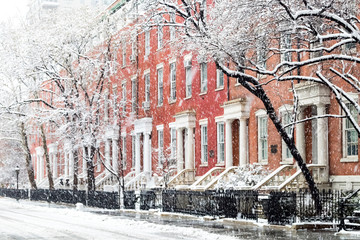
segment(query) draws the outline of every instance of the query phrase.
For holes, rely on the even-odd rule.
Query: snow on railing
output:
[[[225,169],[224,167],[215,167],[211,169],[205,174],[192,184],[190,187],[193,190],[203,190],[206,185],[210,183],[213,179],[220,175]]]
[[[141,173],[137,175],[133,178],[127,183],[125,185],[125,189],[128,190],[139,190],[145,187],[147,182],[147,173],[145,172],[141,172]]]
[[[272,186],[276,187],[277,186],[287,178],[287,176],[289,177],[292,175],[288,175],[289,171],[293,169],[295,167],[292,165],[282,165],[266,177],[252,188],[252,190],[259,190],[261,187],[266,186]]]
[[[226,180],[230,175],[230,174],[235,172],[239,167],[237,166],[234,166],[227,168],[220,174],[213,179],[205,186],[203,190],[206,190],[213,189],[220,179],[221,180]]]
[[[297,172],[287,179],[281,184],[279,185],[277,190],[282,190],[286,188],[297,187],[295,188],[300,188],[305,184],[305,180],[303,176],[302,171],[299,169]],[[324,176],[325,175],[326,167],[325,165],[315,164],[310,164],[307,166],[311,171],[312,169],[312,175],[315,182],[316,183],[320,184],[326,182],[327,182]]]
[[[172,186],[174,187],[180,185],[189,185],[193,183],[195,178],[195,170],[193,169],[184,169],[177,174],[171,179],[169,181],[167,184],[168,187]]]

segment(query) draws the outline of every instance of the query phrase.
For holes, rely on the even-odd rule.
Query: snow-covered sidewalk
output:
[[[0,198],[0,239],[108,239],[120,239],[124,240],[131,239],[154,239],[158,240],[173,239],[198,239],[211,240],[215,239],[228,240],[236,239],[232,237],[207,232],[204,230],[195,228],[156,224],[138,220],[123,219],[119,217],[106,215],[100,215],[83,211],[79,211],[74,208],[57,208],[49,207],[45,204],[40,204],[35,202],[23,201],[18,202],[14,199]]]

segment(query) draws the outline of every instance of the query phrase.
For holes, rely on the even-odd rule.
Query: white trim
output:
[[[169,128],[176,128],[176,123],[174,122],[170,122],[169,124]]]
[[[164,125],[163,124],[161,125],[157,125],[156,128],[157,131],[162,130],[164,129]]]
[[[144,69],[143,76],[144,76],[148,74],[150,74],[150,68],[149,68],[145,70]]]
[[[267,115],[267,114],[266,110],[262,109],[260,109],[256,111],[255,114],[256,117],[262,117]]]
[[[358,162],[359,160],[358,161],[358,156],[355,156],[354,155],[350,156],[344,157],[340,159],[340,162],[344,163],[351,162]]]
[[[157,70],[161,68],[164,68],[164,64],[162,63],[160,63],[156,65],[156,68]]]
[[[224,121],[224,116],[217,116],[216,118],[215,116],[215,121],[216,123],[220,122],[224,122],[225,120]]]
[[[284,116],[285,114],[289,114],[290,119],[291,118],[293,109],[293,106],[288,104],[285,104],[278,108],[280,118],[281,120],[281,124],[284,125]],[[286,158],[286,153],[287,147],[284,141],[282,139],[281,142],[281,163],[279,164],[291,164],[293,163],[293,159],[292,154],[290,158]],[[284,130],[287,131],[287,129]]]
[[[199,123],[200,127],[202,125],[208,125],[208,119],[207,118],[205,119],[201,119],[200,118]]]
[[[184,63],[187,61],[192,61],[192,54],[191,53],[184,56]]]
[[[358,155],[352,155],[348,156],[347,153],[347,148],[346,143],[347,143],[345,131],[346,127],[346,120],[348,120],[347,118],[343,118],[342,121],[341,125],[342,127],[341,131],[342,137],[342,157],[340,160],[340,162],[346,163],[347,162],[358,162],[359,148],[358,149]],[[358,98],[359,94],[350,92],[346,94],[354,100],[354,101],[358,102]],[[348,100],[343,97],[342,100],[344,101],[344,105],[345,104],[351,103]],[[341,107],[339,107],[340,109],[341,115],[345,114]]]
[[[169,64],[176,63],[177,62],[177,58],[173,58],[169,60]]]

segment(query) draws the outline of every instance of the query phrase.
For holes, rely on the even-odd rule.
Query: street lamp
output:
[[[16,178],[17,182],[17,190],[18,188],[18,181],[20,169],[18,165],[15,167]]]

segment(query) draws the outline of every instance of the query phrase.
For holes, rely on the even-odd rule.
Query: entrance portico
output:
[[[143,135],[143,162],[143,171],[146,175],[147,180],[149,180],[151,176],[152,172],[151,155],[151,142],[152,122],[152,118],[143,118],[141,119],[135,120],[134,124],[135,144],[135,171],[136,175],[140,174],[141,170],[141,135]]]
[[[249,110],[246,99],[236,99],[231,101],[225,102],[223,106],[224,110],[224,115],[223,117],[225,121],[225,134],[226,138],[225,143],[225,167],[228,168],[234,166],[233,151],[233,147],[232,124],[234,120],[239,120],[239,165],[244,166],[248,164],[248,150],[247,144],[248,146],[247,129],[247,120],[249,117]]]

